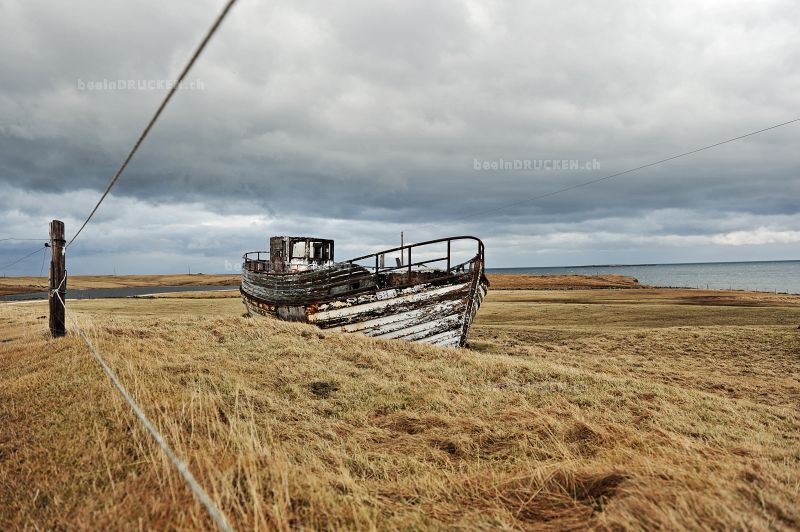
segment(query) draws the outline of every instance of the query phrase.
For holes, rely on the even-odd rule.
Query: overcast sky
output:
[[[266,248],[269,235],[311,235],[336,239],[338,260],[397,244],[401,229],[410,242],[457,234],[475,234],[486,242],[488,267],[747,260],[800,259],[800,123],[611,180],[528,203],[520,201],[800,116],[800,3],[793,1],[599,2],[520,1],[272,2],[240,0],[109,198],[69,251],[70,273],[159,273],[236,271],[243,251]],[[77,230],[167,90],[159,80],[173,80],[223,4],[222,0],[72,1],[0,0],[0,237],[46,237],[49,219],[63,219],[69,237]],[[0,262],[4,264],[38,246],[35,242],[0,242]],[[40,254],[5,271],[5,275],[39,274]],[[531,169],[490,169],[501,160],[531,161]],[[574,161],[581,168],[548,169],[554,160]]]

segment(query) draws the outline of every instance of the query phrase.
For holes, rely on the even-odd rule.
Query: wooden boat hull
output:
[[[404,279],[394,279],[395,286],[378,287],[381,283],[365,270],[359,277],[362,281],[347,283],[345,293],[330,295],[342,270],[334,268],[329,272],[309,272],[295,274],[289,279],[260,272],[243,271],[241,293],[247,312],[252,316],[264,316],[293,321],[301,321],[314,324],[324,329],[337,329],[379,338],[398,339],[451,347],[459,347],[465,345],[469,328],[488,290],[488,283],[483,272],[482,262],[470,264],[471,269],[459,273],[416,275],[416,282],[403,284]],[[311,291],[314,302],[305,296]]]

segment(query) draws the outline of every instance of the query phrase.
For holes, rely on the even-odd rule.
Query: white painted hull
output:
[[[471,290],[470,282],[439,287],[420,286],[402,290],[386,290],[357,298],[351,302],[336,302],[319,306],[315,313],[309,314],[308,321],[324,328],[338,328],[346,332],[354,332],[377,338],[396,339],[454,347],[463,345],[471,322],[486,293],[486,286],[478,284],[474,302],[470,296]]]
[[[370,293],[294,309],[291,315],[282,316],[277,306],[260,304],[243,294],[243,300],[250,316],[268,316],[312,323],[324,329],[332,329],[384,339],[397,339],[450,347],[464,346],[470,325],[487,292],[488,285],[481,272],[474,271],[455,276],[450,283],[425,283],[404,288],[392,288],[374,291]]]

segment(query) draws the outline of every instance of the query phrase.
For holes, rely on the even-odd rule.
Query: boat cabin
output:
[[[289,273],[313,270],[333,265],[334,261],[334,240],[305,237],[275,236],[270,238],[270,270],[275,273]]]

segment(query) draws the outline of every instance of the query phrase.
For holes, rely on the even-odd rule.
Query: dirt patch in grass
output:
[[[309,387],[310,390],[313,395],[320,398],[325,398],[329,396],[334,392],[338,390],[338,387],[334,384],[329,382],[321,381],[315,381],[310,384]]]

